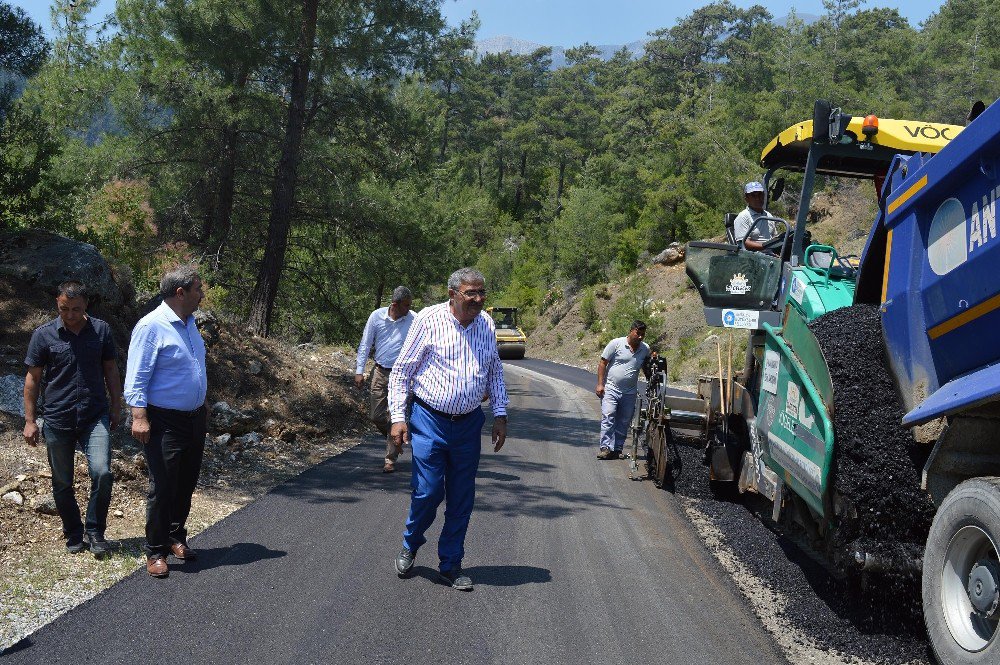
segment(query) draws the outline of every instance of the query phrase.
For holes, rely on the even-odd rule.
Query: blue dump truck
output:
[[[702,295],[708,324],[750,331],[746,357],[739,371],[715,376],[700,393],[706,404],[706,457],[713,484],[759,494],[774,504],[770,517],[822,554],[834,570],[849,574],[918,575],[923,613],[930,641],[940,663],[1000,664],[1000,302],[1000,243],[996,205],[1000,194],[1000,103],[975,109],[967,127],[853,117],[818,101],[813,119],[787,129],[762,154],[765,186],[772,199],[782,190],[781,169],[804,173],[795,222],[774,221],[784,232],[768,244],[770,252],[749,252],[732,232],[725,243],[689,242],[685,268]],[[812,243],[806,226],[815,177],[874,179],[879,209],[861,258],[840,256],[834,247]],[[650,446],[650,469],[663,469],[666,446]]]

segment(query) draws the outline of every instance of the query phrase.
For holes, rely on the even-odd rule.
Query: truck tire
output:
[[[960,484],[948,494],[935,515],[928,538],[924,557],[922,582],[924,619],[933,650],[942,665],[983,665],[1000,663],[1000,611],[997,586],[1000,574],[1000,478],[973,478]]]

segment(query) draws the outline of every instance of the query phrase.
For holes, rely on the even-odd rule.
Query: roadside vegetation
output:
[[[758,175],[758,151],[777,131],[811,115],[813,101],[825,97],[853,112],[961,123],[973,99],[995,100],[1000,92],[1000,45],[990,23],[1000,0],[949,0],[921,26],[913,26],[896,11],[853,0],[826,0],[824,15],[807,24],[793,14],[780,23],[760,5],[743,10],[726,1],[707,4],[669,27],[653,26],[641,58],[624,51],[605,61],[587,44],[567,50],[567,67],[552,69],[549,48],[527,55],[475,53],[476,17],[457,29],[444,25],[438,0],[321,3],[311,0],[264,2],[120,0],[115,16],[96,16],[94,0],[54,2],[51,41],[20,11],[0,1],[9,48],[0,62],[5,83],[0,101],[0,229],[43,228],[93,243],[143,290],[169,261],[200,260],[217,307],[229,310],[257,334],[324,343],[353,342],[369,311],[398,283],[408,284],[424,304],[441,298],[444,279],[457,265],[474,264],[487,274],[494,304],[521,307],[525,326],[534,330],[554,308],[607,283],[626,283],[635,270],[671,242],[722,235],[722,213],[742,209],[739,184]],[[589,304],[586,328],[599,337],[615,334],[617,323],[596,320]],[[633,294],[628,310],[654,313]]]

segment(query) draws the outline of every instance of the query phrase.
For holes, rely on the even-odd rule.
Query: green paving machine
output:
[[[1000,103],[984,110],[968,127],[851,116],[818,101],[812,119],[784,130],[763,150],[764,184],[772,199],[782,190],[781,170],[804,173],[795,222],[775,221],[782,232],[765,245],[769,252],[749,252],[731,232],[726,243],[692,242],[687,246],[686,271],[700,292],[709,325],[748,331],[747,353],[738,370],[704,381],[698,392],[708,406],[705,453],[713,484],[758,494],[771,503],[771,519],[807,542],[836,571],[848,574],[919,575],[923,612],[932,647],[941,663],[1000,664],[1000,344],[995,331],[1000,327],[1000,243],[997,232],[996,198],[1000,198]],[[874,182],[879,207],[861,258],[841,256],[834,247],[811,242],[806,226],[816,177],[866,179]]]

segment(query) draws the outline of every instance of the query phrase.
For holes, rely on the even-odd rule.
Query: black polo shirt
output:
[[[103,361],[116,359],[116,349],[110,327],[106,322],[89,316],[79,334],[74,334],[65,328],[60,317],[37,328],[31,337],[25,362],[29,367],[43,367],[44,395],[41,409],[48,425],[56,429],[72,430],[81,429],[108,413],[109,407],[104,380]]]

